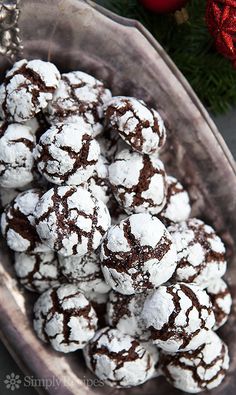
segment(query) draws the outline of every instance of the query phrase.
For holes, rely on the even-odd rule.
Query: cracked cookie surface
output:
[[[192,284],[179,283],[175,285],[161,286],[146,298],[142,313],[142,317],[147,327],[151,333],[150,337],[154,343],[164,350],[171,352],[194,350],[204,343],[210,331],[213,327],[215,323],[215,318],[212,305],[208,294],[197,286]]]
[[[155,288],[169,280],[173,273],[176,267],[176,252],[175,247],[168,232],[165,227],[157,218],[153,217],[149,214],[141,213],[143,214],[134,214],[109,229],[101,247],[101,254],[102,268],[105,279],[115,291],[128,295],[145,291]]]
[[[43,242],[63,256],[78,255],[82,256],[97,249],[110,225],[110,216],[107,208],[103,202],[91,195],[88,191],[81,187],[69,186],[53,187],[43,195],[38,203],[35,211],[36,227],[38,233]]]
[[[4,122],[0,123],[0,186],[4,188],[20,188],[30,183],[33,179],[33,164],[34,166],[33,152],[35,145],[35,138],[30,127],[23,125],[14,123],[10,124]]]
[[[219,385],[224,378],[229,367],[229,358],[228,349],[226,345],[215,333],[211,331],[204,345],[203,345],[194,351],[177,353],[175,354],[169,354],[161,352],[160,361],[161,369],[166,379],[175,387],[183,391],[191,393],[198,393],[207,390],[211,390]]]
[[[45,342],[49,342],[55,350],[66,353],[82,349],[94,335],[97,327],[97,317],[95,312],[90,303],[80,290],[75,285],[69,284],[64,284],[50,289],[49,289],[40,295],[34,306],[34,319],[33,321],[34,329],[39,338]]]
[[[87,366],[94,373],[109,386],[119,388],[127,388],[139,385],[151,378],[155,371],[155,365],[157,358],[157,350],[153,349],[152,352],[136,339],[117,330],[107,327],[98,331],[93,338],[84,349],[83,352]]]
[[[210,281],[221,277],[225,274],[227,266],[225,252],[225,247],[219,236],[217,236],[213,228],[197,218],[190,218],[188,221],[169,226],[168,229],[177,248],[177,259],[178,261],[176,271],[173,277],[173,281],[180,281],[188,283],[195,283],[202,287],[206,287]]]
[[[136,99],[132,97],[118,96],[112,98],[104,108],[105,120],[105,126],[118,131],[123,140],[135,150],[141,153],[152,154],[157,153],[164,145],[166,138],[166,130],[162,119],[159,113],[155,110],[149,107],[141,100]]]
[[[91,137],[89,128],[82,122],[75,124],[58,124],[53,126],[42,135],[34,151],[34,156],[39,172],[49,181],[55,184],[79,185],[87,181],[92,176],[100,154],[100,148],[98,143]]]
[[[27,121],[35,116],[40,111],[46,107],[59,83],[60,78],[60,74],[55,65],[49,62],[45,62],[41,60],[34,60],[28,61],[24,59],[15,63],[12,69],[7,74],[0,88],[0,115],[3,119],[7,118],[9,121],[13,121],[21,123]]]
[[[90,75],[80,71],[75,71],[68,73],[62,74],[62,77],[58,87],[54,94],[51,102],[50,102],[46,111],[50,122],[54,124],[58,122],[77,122],[82,119],[91,126],[93,133],[93,137],[101,133],[103,129],[102,123],[103,113],[103,105],[111,99],[111,92],[105,88],[103,83]]]
[[[109,167],[109,180],[111,184],[114,195],[119,204],[128,214],[146,212],[153,214],[158,214],[163,208],[166,202],[166,175],[163,163],[158,158],[140,154],[126,149],[121,151],[115,158],[114,162]]]

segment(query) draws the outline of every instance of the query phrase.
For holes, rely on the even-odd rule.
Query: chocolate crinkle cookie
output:
[[[112,196],[110,184],[108,178],[108,167],[109,163],[103,155],[100,155],[97,162],[95,166],[95,169],[92,176],[91,176],[87,182],[87,187],[90,192],[104,202],[104,204],[108,204],[108,203]]]
[[[0,187],[7,188],[22,188],[33,180],[33,167],[34,163],[33,156],[33,150],[35,146],[35,138],[30,127],[15,123],[9,124],[5,122],[0,122]]]
[[[207,390],[212,390],[220,384],[224,378],[229,367],[229,355],[227,345],[213,332],[211,330],[206,341],[203,345],[194,351],[184,352],[172,354],[161,352],[160,359],[160,364],[162,372],[169,383],[170,383],[175,387],[185,392],[196,393]]]
[[[149,289],[156,288],[170,279],[176,267],[176,250],[169,234],[164,225],[156,218],[148,214],[142,213],[132,215],[118,224],[113,226],[109,229],[101,247],[102,270],[106,281],[116,291],[126,295],[143,292]]]
[[[152,352],[136,339],[115,329],[111,329],[107,327],[98,331],[94,337],[83,350],[84,355],[87,367],[101,380],[106,384],[112,387],[121,388],[128,388],[142,384],[153,376],[155,372],[155,366],[158,350]]]
[[[128,214],[146,212],[153,214],[157,214],[164,208],[166,201],[166,175],[163,163],[157,158],[153,156],[143,155],[126,149],[120,152],[116,157],[113,163],[109,167],[109,180],[111,184],[113,193],[119,204]]]
[[[18,279],[21,284],[28,290],[34,292],[41,293],[52,287],[60,284],[63,280],[59,270],[58,260],[56,254],[52,251],[46,251],[48,252],[34,253],[15,253],[14,266],[15,272]]]
[[[122,332],[139,339],[139,340],[146,341],[150,338],[150,332],[147,328],[143,319],[141,315],[143,309],[144,303],[147,297],[148,293],[146,292],[141,293],[132,295],[123,295],[117,292],[111,291],[109,295],[107,306],[107,323],[112,327],[116,328]]]
[[[161,286],[146,298],[141,316],[146,326],[151,331],[151,340],[161,348],[169,352],[186,351],[196,349],[206,341],[209,332],[215,324],[215,318],[212,305],[208,294],[197,286],[193,284],[188,284],[180,283],[175,285]]]
[[[105,120],[105,126],[112,129],[116,130],[122,138],[127,143],[135,150],[141,153],[150,154],[156,154],[163,146],[166,139],[166,132],[163,120],[157,111],[149,107],[141,100],[131,97],[119,96],[117,97],[113,97],[104,108]]]
[[[102,123],[103,113],[103,105],[107,103],[111,98],[111,92],[105,88],[103,83],[90,75],[80,71],[74,71],[68,73],[62,74],[62,77],[58,87],[53,96],[53,100],[49,104],[46,112],[50,123],[65,122],[77,122],[81,118],[90,125],[93,131],[93,137],[101,133],[103,129]]]
[[[54,187],[48,191],[42,196],[37,205],[35,211],[36,225],[36,229],[42,241],[52,249],[64,256],[77,255],[82,256],[97,249],[110,225],[110,216],[107,208],[103,202],[93,196],[85,189],[81,187],[69,186]]]
[[[7,74],[0,88],[0,116],[4,119],[21,123],[25,122],[35,116],[40,111],[45,108],[51,99],[54,92],[58,86],[60,78],[60,74],[55,65],[49,62],[45,62],[41,60],[34,60],[28,61],[24,59],[16,62],[11,70]]]
[[[206,291],[208,294],[210,298],[212,304],[216,322],[213,328],[213,330],[217,330],[227,322],[231,309],[232,303],[232,299],[228,285],[226,284],[224,280],[220,279],[215,279],[210,282],[206,289]]]
[[[55,350],[66,353],[75,351],[83,348],[94,335],[97,327],[97,317],[95,312],[90,303],[81,291],[75,285],[69,284],[63,284],[58,287],[54,287],[49,289],[40,295],[34,306],[33,314],[34,313],[33,323],[35,332],[40,339],[45,342],[49,342]]]
[[[105,281],[102,273],[99,254],[96,250],[96,252],[92,252],[81,257],[76,255],[67,257],[59,256],[59,261],[60,269],[62,273],[68,281],[76,283],[81,290],[86,293],[94,292],[103,294],[109,292],[110,287]]]
[[[79,185],[87,181],[92,176],[100,154],[100,147],[96,140],[91,137],[90,132],[90,128],[82,121],[75,124],[63,124],[61,123],[53,126],[42,135],[34,151],[34,156],[39,172],[49,181],[55,184]]]
[[[188,283],[195,283],[202,287],[206,287],[210,281],[221,277],[225,274],[227,266],[225,252],[225,247],[219,236],[217,236],[213,228],[197,218],[192,218],[184,222],[172,225],[168,229],[175,244],[177,249],[177,254],[178,262],[175,274],[174,273],[173,281],[180,281]]]
[[[18,194],[17,196],[5,209],[1,218],[1,228],[4,239],[5,238],[8,245],[11,249],[17,252],[42,252],[50,250],[45,244],[43,244],[36,230],[34,212],[36,206],[43,194],[42,190],[36,189],[31,189]]]
[[[166,179],[167,186],[166,193],[166,203],[163,209],[158,216],[162,222],[169,226],[172,222],[175,223],[185,221],[189,218],[191,210],[190,202],[188,193],[183,186],[176,178],[171,176],[167,176]]]

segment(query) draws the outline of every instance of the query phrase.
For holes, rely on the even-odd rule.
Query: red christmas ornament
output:
[[[214,37],[216,47],[218,51],[233,62],[234,67],[236,67],[236,4],[236,0],[207,0],[206,16],[206,20],[210,34]]]
[[[150,10],[157,13],[168,13],[173,12],[180,9],[186,4],[188,0],[140,0],[140,1],[144,6],[145,7]]]

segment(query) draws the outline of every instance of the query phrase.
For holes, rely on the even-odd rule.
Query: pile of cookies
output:
[[[215,387],[221,383],[229,366],[229,358],[227,346],[215,331],[227,321],[232,301],[228,287],[222,278],[226,270],[225,246],[213,228],[197,218],[190,218],[191,210],[189,195],[182,184],[173,176],[167,175],[159,154],[166,141],[166,130],[160,114],[140,100],[130,97],[114,97],[102,82],[83,72],[77,71],[61,74],[53,64],[39,60],[20,60],[8,71],[0,88],[0,198],[2,210],[1,229],[8,246],[14,253],[14,269],[20,284],[28,290],[40,294],[33,308],[33,327],[38,337],[57,351],[67,353],[82,349],[87,367],[109,386],[120,388],[136,386],[162,374],[175,387],[187,392],[195,393]]]

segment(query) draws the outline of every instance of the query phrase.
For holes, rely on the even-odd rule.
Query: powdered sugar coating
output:
[[[19,252],[44,252],[50,249],[42,243],[36,231],[35,224],[34,211],[37,204],[43,193],[40,189],[31,189],[18,194],[17,196],[5,209],[1,218],[1,227],[2,233],[7,242],[8,246],[13,250]]]
[[[52,95],[59,83],[60,78],[60,74],[56,67],[52,63],[39,60],[34,60],[28,61],[24,59],[16,62],[11,70],[7,73],[4,81],[0,87],[0,116],[4,119],[6,118],[11,121],[22,123],[34,117],[36,113],[45,108],[50,100],[52,99]]]
[[[93,137],[101,133],[103,128],[101,122],[103,115],[103,106],[111,97],[111,92],[105,88],[102,82],[83,72],[79,71],[74,71],[62,75],[62,78],[57,89],[53,95],[53,99],[49,104],[47,110],[49,121],[54,124],[58,122],[76,122],[76,123],[82,119],[92,127],[93,131]]]
[[[126,295],[138,293],[155,288],[167,281],[172,275],[176,267],[176,252],[175,247],[168,232],[165,227],[157,218],[153,217],[149,214],[141,213],[143,214],[134,214],[109,229],[101,247],[102,270],[106,281],[116,291]]]
[[[36,224],[36,228],[39,235],[43,242],[63,256],[78,255],[82,256],[97,249],[110,225],[110,216],[107,208],[103,202],[91,195],[88,191],[81,187],[69,186],[62,186],[53,188],[46,192],[41,198],[35,210]]]
[[[56,254],[52,250],[47,252],[35,253],[15,253],[14,267],[16,275],[20,283],[29,291],[41,293],[52,287],[60,284],[62,277],[60,274],[58,262]]]
[[[112,387],[121,388],[127,388],[139,385],[143,383],[153,376],[155,370],[156,356],[145,347],[146,346],[130,336],[123,333],[117,330],[106,327],[98,331],[94,337],[83,350],[85,361],[87,366],[99,379],[104,381],[104,383]]]
[[[3,123],[0,126],[0,186],[4,188],[18,188],[28,184],[33,180],[33,175],[32,171],[33,165],[33,150],[35,146],[35,139],[29,127],[15,123],[11,124]]]
[[[147,155],[142,155],[136,152],[133,152],[127,149],[120,152],[116,157],[114,162],[109,167],[109,180],[111,184],[114,195],[121,207],[129,214],[133,213],[148,212],[152,214],[158,214],[163,208],[166,202],[166,176],[163,163],[156,157],[150,157]]]
[[[191,208],[188,194],[181,183],[174,177],[168,175],[166,179],[167,184],[166,203],[164,208],[159,215],[159,218],[166,223],[175,222],[173,223],[185,221],[190,217]]]
[[[82,349],[94,335],[97,327],[97,317],[95,312],[89,301],[87,299],[75,285],[69,284],[64,284],[50,289],[49,289],[40,295],[34,306],[34,319],[33,321],[34,329],[38,337],[45,342],[49,342],[55,350],[66,353]]]
[[[82,121],[81,123],[73,124],[58,124],[53,126],[42,135],[34,151],[34,156],[39,172],[49,181],[55,184],[79,185],[87,181],[92,176],[100,154],[99,144],[90,136],[90,130],[86,124]]]
[[[212,304],[216,322],[213,328],[213,330],[217,330],[227,322],[230,312],[232,304],[232,299],[229,288],[228,287],[224,280],[220,279],[216,279],[211,281],[206,289],[206,291],[208,294],[210,298]]]
[[[183,391],[190,393],[198,393],[205,390],[211,390],[219,385],[224,378],[229,367],[229,358],[228,349],[226,345],[214,332],[210,331],[205,344],[200,347],[195,351],[189,352],[183,352],[175,354],[167,354],[162,352],[160,358],[160,362],[162,369],[162,371],[168,381],[175,387]]]
[[[213,228],[196,218],[192,218],[184,222],[170,226],[168,229],[172,237],[177,249],[178,263],[174,277],[174,281],[182,281],[188,283],[195,283],[205,288],[211,280],[222,277],[225,273],[227,265],[225,254],[225,247],[219,236],[217,236]]]
[[[150,337],[150,333],[145,324],[141,316],[143,306],[147,296],[146,291],[140,294],[136,294],[127,296],[113,291],[109,292],[109,297],[107,305],[107,323],[112,327],[116,328],[122,332],[134,337],[138,339],[143,341],[147,341]]]
[[[211,302],[206,292],[193,284],[188,284],[180,283],[175,285],[161,286],[146,298],[142,313],[142,317],[147,327],[151,333],[151,338],[155,344],[159,347],[169,352],[173,352],[194,350],[205,342],[210,329],[212,329],[215,323],[215,319]]]
[[[110,290],[110,286],[105,282],[101,269],[99,256],[98,252],[92,252],[82,257],[76,255],[67,257],[59,256],[60,269],[63,274],[69,282],[73,282],[77,284],[80,289],[87,294],[94,292],[103,294],[106,293]]]
[[[144,153],[149,155],[158,152],[164,145],[166,137],[165,127],[162,119],[159,113],[155,110],[147,107],[147,105],[141,100],[136,99],[132,97],[118,96],[112,98],[105,107],[104,111],[105,115],[105,125],[118,131],[121,137],[135,150],[141,153]]]
[[[92,176],[89,178],[87,186],[88,186],[88,190],[95,196],[104,202],[104,204],[107,204],[111,197],[111,190],[108,178],[108,162],[104,156],[100,155],[97,162],[95,166],[95,169]]]

